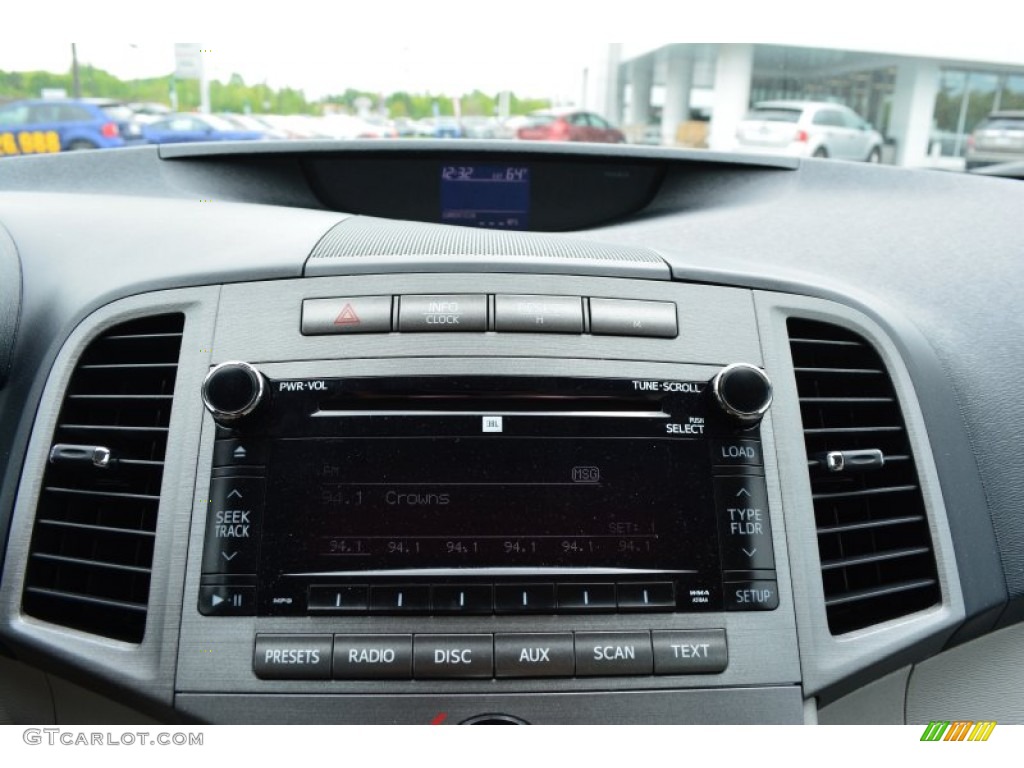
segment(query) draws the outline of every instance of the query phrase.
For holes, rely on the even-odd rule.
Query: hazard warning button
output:
[[[351,297],[304,300],[302,309],[301,330],[303,335],[347,334],[356,333],[386,333],[392,330],[392,296],[362,296]]]

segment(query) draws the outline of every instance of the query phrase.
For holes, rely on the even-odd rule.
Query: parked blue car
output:
[[[123,103],[107,99],[40,99],[16,101],[0,106],[0,155],[18,155],[89,149],[111,148],[143,143],[141,127],[133,120],[133,112]]]
[[[215,141],[233,141],[256,140],[267,138],[264,132],[241,130],[226,120],[215,115],[201,114],[176,114],[169,117],[152,123],[143,127],[143,133],[148,143],[156,144]]]

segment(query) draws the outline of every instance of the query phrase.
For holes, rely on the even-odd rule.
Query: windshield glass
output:
[[[626,144],[879,163],[946,170],[968,170],[1017,158],[1016,149],[974,139],[979,131],[1016,131],[1021,119],[1006,112],[1024,109],[1024,48],[998,43],[979,45],[949,40],[892,43],[819,41],[748,43],[599,43],[576,37],[553,44],[516,43],[512,36],[460,37],[456,48],[440,46],[430,34],[415,42],[390,42],[365,33],[328,47],[275,37],[274,47],[233,42],[211,47],[201,43],[7,43],[0,48],[0,147],[5,155],[87,148],[107,150],[149,142],[236,140],[240,137],[196,136],[187,139],[142,129],[169,114],[204,116],[218,131],[247,130],[253,139],[331,141],[432,139]],[[121,126],[119,133],[68,136],[66,126],[98,110]],[[20,140],[24,131],[41,132],[47,140]]]

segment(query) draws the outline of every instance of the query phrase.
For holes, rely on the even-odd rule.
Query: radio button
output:
[[[583,334],[583,319],[582,302],[581,297],[534,295],[496,295],[495,300],[495,329],[500,332],[556,333]]]
[[[584,584],[571,583],[557,585],[558,612],[610,612],[616,610],[615,584]]]
[[[412,295],[399,297],[399,330],[403,332],[470,332],[487,330],[487,295]]]
[[[493,636],[488,635],[418,635],[414,637],[413,670],[415,679],[442,678],[491,678],[493,674]]]
[[[629,582],[617,584],[617,604],[620,611],[673,611],[676,607],[674,585],[670,582],[638,583]]]
[[[334,660],[333,675],[334,679],[410,679],[412,675],[412,635],[334,635]]]
[[[716,440],[711,442],[712,462],[715,466],[731,467],[736,466],[763,467],[763,461],[762,450],[760,442],[749,440],[740,440]]]
[[[721,673],[728,666],[728,653],[725,629],[712,630],[678,631],[652,631],[652,640],[654,656],[654,672],[658,675]]]
[[[256,477],[218,477],[211,480],[202,570],[204,574],[251,574],[256,572],[261,523],[264,505],[264,479]]]
[[[370,611],[385,613],[425,613],[429,611],[430,605],[430,598],[429,587],[425,586],[370,586]]]
[[[310,613],[336,613],[340,614],[357,613],[365,613],[368,607],[368,587],[348,585],[338,586],[328,586],[314,585],[309,587],[308,598],[308,609]]]
[[[432,587],[432,610],[437,613],[464,614],[490,614],[493,610],[492,585],[461,585],[455,586],[443,585]]]
[[[566,677],[574,675],[575,661],[573,637],[571,633],[521,633],[517,634],[496,634],[494,638],[495,650],[495,676],[500,678],[507,677]]]
[[[725,583],[726,609],[732,611],[764,611],[775,610],[779,604],[777,582],[770,580],[745,580]]]
[[[758,476],[714,477],[715,495],[723,560],[722,570],[772,570],[775,566],[765,478]]]
[[[495,586],[495,612],[500,613],[553,613],[555,609],[555,589],[553,584],[506,584]]]
[[[643,632],[575,632],[576,675],[581,676],[652,675],[653,660],[650,631]]]
[[[671,302],[662,302],[597,298],[590,298],[591,332],[596,335],[613,335],[673,338],[678,336],[676,305]]]
[[[352,297],[304,300],[302,306],[301,333],[305,335],[372,333],[389,333],[392,328],[392,296],[363,296]]]
[[[331,675],[332,651],[332,637],[328,635],[257,635],[256,639],[253,666],[256,676],[265,679],[329,679]]]

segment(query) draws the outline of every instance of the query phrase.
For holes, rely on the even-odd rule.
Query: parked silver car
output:
[[[968,140],[965,161],[966,169],[970,170],[999,163],[1024,160],[1024,111],[1000,111],[992,113],[977,126]]]
[[[765,101],[755,105],[737,128],[737,151],[779,154],[804,157],[820,157],[881,163],[883,138],[872,126],[851,109],[842,105],[824,102],[796,101]]]

